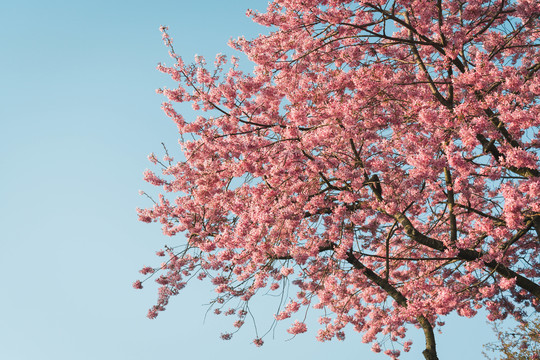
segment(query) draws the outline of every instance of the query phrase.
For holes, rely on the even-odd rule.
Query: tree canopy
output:
[[[177,124],[183,158],[177,162],[167,154],[162,160],[152,154],[149,159],[161,169],[145,172],[145,180],[162,189],[154,207],[138,210],[141,221],[162,223],[165,235],[183,234],[178,244],[157,253],[166,259],[160,267],[146,267],[140,271],[160,283],[158,303],[148,312],[153,319],[192,278],[207,279],[215,287],[214,312],[238,315],[234,326],[241,327],[258,292],[281,294],[284,302],[274,319],[296,319],[287,331],[294,335],[307,331],[303,313],[307,308],[323,309],[317,340],[344,339],[347,327],[362,333],[364,342],[396,359],[401,351],[381,348],[381,334],[395,341],[405,338],[407,323],[421,328],[425,336],[425,359],[438,359],[433,328],[442,325],[440,317],[453,312],[471,318],[483,307],[492,321],[540,310],[539,261],[540,239],[540,103],[540,2],[533,0],[506,1],[411,0],[391,1],[274,0],[264,13],[247,11],[255,22],[270,27],[270,33],[251,40],[240,38],[230,44],[254,62],[253,72],[242,72],[236,59],[218,55],[211,66],[200,56],[190,65],[176,52],[165,26],[161,30],[174,64],[157,67],[179,85],[157,90],[166,97],[162,110]],[[187,120],[174,108],[174,103],[191,103],[201,116]],[[256,334],[255,345],[262,345],[262,335]],[[234,308],[226,310],[230,300],[238,300]],[[408,351],[412,343],[406,340],[402,349]]]
[[[497,337],[497,341],[489,343],[484,346],[488,351],[490,356],[484,352],[485,358],[491,359],[492,354],[503,360],[540,360],[540,316],[537,315],[530,318],[525,319],[513,329],[506,329],[498,322],[493,323],[493,328]]]

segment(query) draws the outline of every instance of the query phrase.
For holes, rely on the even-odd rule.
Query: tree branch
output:
[[[366,277],[377,285],[396,301],[397,304],[403,307],[407,307],[408,306],[406,297],[394,287],[389,282],[378,275],[359,261],[354,255],[352,251],[347,252],[347,262],[351,264],[355,269],[363,271],[363,273]],[[426,348],[423,353],[426,360],[438,360],[436,349],[436,345],[435,338],[432,326],[424,315],[418,315],[416,318],[423,330],[426,341]]]
[[[508,279],[516,278],[516,284],[540,300],[540,286],[532,281],[515,272],[503,265],[493,260],[491,262],[483,262],[487,268],[494,270],[500,275]],[[448,249],[443,242],[426,236],[417,230],[403,213],[398,213],[393,216],[403,227],[409,237],[416,242],[442,252]],[[482,258],[483,254],[474,250],[466,249],[459,249],[457,256],[458,258],[469,261],[475,261]]]

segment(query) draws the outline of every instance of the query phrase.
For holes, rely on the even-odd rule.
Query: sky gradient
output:
[[[155,188],[141,180],[144,169],[153,167],[146,157],[151,152],[161,153],[161,141],[175,154],[177,141],[176,127],[159,109],[163,98],[154,90],[171,82],[155,69],[158,62],[171,63],[158,29],[160,25],[168,25],[178,53],[189,61],[197,53],[211,60],[216,53],[232,53],[226,44],[230,38],[245,35],[248,39],[268,30],[252,23],[244,14],[247,8],[264,9],[266,0],[204,1],[167,0],[156,3],[145,1],[29,1],[3,1],[0,7],[0,119],[2,126],[0,141],[2,176],[0,180],[0,268],[3,278],[0,300],[0,358],[13,360],[116,359],[244,359],[307,358],[314,360],[337,358],[383,360],[387,356],[371,353],[369,345],[361,344],[361,336],[349,330],[346,342],[318,343],[315,339],[316,327],[290,341],[284,325],[278,326],[273,340],[270,333],[261,349],[251,344],[254,335],[249,324],[229,342],[220,340],[219,335],[231,328],[229,320],[208,315],[205,322],[205,304],[212,296],[210,288],[195,282],[170,302],[169,309],[153,321],[146,318],[147,309],[156,301],[156,287],[151,284],[140,292],[131,287],[143,265],[157,265],[160,260],[153,254],[165,244],[178,243],[182,239],[169,239],[162,235],[158,225],[138,223],[135,208],[151,206],[149,200],[138,195],[139,189],[156,194]],[[437,339],[440,359],[480,359],[483,344],[494,338],[484,318],[460,319],[451,315]],[[412,351],[401,359],[420,359],[424,343],[419,329],[409,333],[415,342]],[[270,322],[272,314],[264,299],[255,308],[262,328]]]

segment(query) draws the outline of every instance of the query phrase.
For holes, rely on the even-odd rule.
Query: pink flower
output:
[[[508,279],[506,278],[502,278],[499,282],[499,287],[504,290],[507,290],[512,288],[515,286],[517,278],[512,278]]]
[[[152,154],[148,155],[148,159],[154,164],[157,164],[158,160],[154,153],[150,153]]]
[[[147,267],[142,268],[139,272],[144,275],[151,273],[154,273],[154,269],[150,267],[147,266]]]
[[[234,327],[238,328],[242,327],[242,326],[244,323],[244,321],[238,320],[239,321],[235,321],[233,325]]]
[[[222,333],[220,337],[221,337],[222,340],[228,340],[232,339],[232,334],[228,333]]]
[[[281,286],[277,283],[272,283],[270,287],[271,290],[276,290]]]
[[[156,309],[154,308],[153,308],[149,310],[147,316],[150,319],[155,319],[157,317],[157,313],[158,314]]]
[[[307,327],[306,324],[297,320],[292,324],[292,326],[286,331],[289,333],[293,335],[295,335],[303,333],[307,331]]]
[[[282,267],[280,271],[280,274],[284,276],[287,276],[293,273],[294,273],[294,272],[293,268],[286,267]]]
[[[412,341],[406,341],[403,345],[403,351],[405,352],[409,352],[412,344]]]

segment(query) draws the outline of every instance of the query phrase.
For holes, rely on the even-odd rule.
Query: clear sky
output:
[[[140,292],[131,288],[141,266],[160,263],[153,253],[167,243],[181,241],[164,237],[157,226],[137,222],[135,208],[150,206],[148,199],[138,195],[139,188],[154,194],[154,189],[142,180],[142,172],[151,166],[146,157],[151,152],[159,152],[164,141],[174,155],[177,139],[175,126],[160,110],[162,97],[154,91],[170,81],[155,69],[158,62],[170,63],[158,29],[160,25],[168,25],[178,53],[191,60],[196,53],[211,58],[218,52],[230,52],[226,44],[231,37],[252,37],[267,30],[252,23],[244,14],[248,7],[264,9],[266,0],[147,1],[20,0],[0,2],[0,163],[0,270],[2,277],[0,292],[0,359],[18,360],[111,359],[249,359],[304,358],[312,360],[335,358],[384,360],[386,356],[373,354],[358,334],[349,331],[346,342],[316,343],[314,326],[308,333],[289,341],[285,325],[277,328],[275,338],[267,335],[263,348],[257,348],[250,343],[254,336],[248,325],[229,342],[221,341],[218,336],[230,328],[229,322],[210,315],[203,322],[210,290],[197,282],[171,301],[167,311],[154,320],[145,318],[147,310],[156,300],[155,286],[150,285]],[[450,317],[438,338],[440,359],[480,359],[483,344],[494,338],[484,318],[464,319]],[[411,353],[402,357],[406,360],[420,359],[423,348],[420,330],[412,329],[410,334],[416,342]],[[272,317],[263,300],[257,309],[263,326]]]

